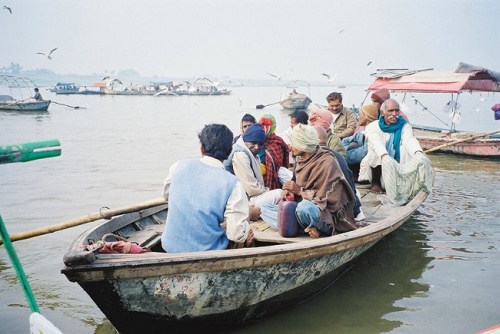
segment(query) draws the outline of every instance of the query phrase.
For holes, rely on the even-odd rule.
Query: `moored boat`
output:
[[[49,88],[49,91],[53,92],[57,94],[75,94],[79,93],[80,89],[81,88],[74,83],[71,83],[59,82],[53,87]]]
[[[214,251],[168,254],[162,250],[160,240],[168,210],[168,204],[160,204],[147,208],[139,208],[135,211],[103,222],[79,236],[72,244],[64,258],[65,266],[62,272],[70,281],[77,282],[87,293],[120,333],[162,333],[166,331],[173,333],[191,333],[203,328],[204,332],[212,333],[230,330],[275,314],[302,302],[333,284],[335,280],[351,262],[385,236],[398,229],[423,203],[429,192],[422,188],[411,201],[402,206],[382,205],[381,198],[365,189],[361,189],[366,226],[354,231],[328,237],[312,238],[305,235],[286,239],[262,221],[252,222],[256,243],[256,247]],[[136,254],[107,254],[83,250],[99,241],[118,242],[123,238],[153,251]]]
[[[204,77],[200,77],[193,82],[187,84],[187,88],[183,90],[179,90],[175,92],[178,96],[179,95],[204,96],[231,95],[231,90],[220,86],[220,84],[213,81],[208,78]]]
[[[457,131],[456,126],[460,118],[458,98],[462,92],[500,92],[500,72],[489,70],[483,67],[460,63],[455,71],[449,71],[441,72],[430,69],[418,70],[399,69],[395,70],[380,70],[373,75],[377,79],[368,87],[369,92],[384,88],[392,92],[399,92],[404,94],[403,103],[407,93],[433,93],[438,94],[451,93],[453,98],[448,104],[450,115],[452,121],[450,129],[433,128],[417,124],[412,124],[415,134],[423,149],[429,152],[435,152],[450,153],[465,156],[500,159],[500,138],[491,135],[499,132],[486,133]],[[456,98],[452,95],[456,94]]]

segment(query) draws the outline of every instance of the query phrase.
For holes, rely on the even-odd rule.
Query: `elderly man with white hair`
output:
[[[361,162],[359,180],[367,180],[371,182],[371,192],[376,193],[381,193],[385,190],[391,200],[403,203],[410,199],[423,187],[430,191],[434,177],[432,168],[418,141],[414,135],[412,127],[400,114],[400,105],[395,99],[388,99],[381,106],[381,115],[378,120],[373,122],[366,126],[365,134],[368,139],[368,153]]]
[[[344,175],[335,156],[319,147],[319,138],[315,128],[308,125],[298,124],[293,128],[291,142],[292,152],[296,159],[296,165],[294,177],[291,181],[286,181],[282,189],[282,199],[286,200],[292,194],[297,202],[296,215],[299,225],[312,237],[318,237],[322,234],[329,235],[350,231],[358,228],[355,222],[353,210],[355,199],[355,195]],[[263,204],[261,208],[263,220],[273,227],[277,226],[277,205]]]

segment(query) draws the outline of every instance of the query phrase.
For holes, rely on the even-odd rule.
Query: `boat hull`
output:
[[[45,100],[47,101],[24,102],[18,102],[0,103],[0,111],[20,111],[24,112],[41,111],[47,111],[49,106],[51,102],[50,100]]]
[[[285,310],[304,301],[333,284],[336,278],[347,268],[346,264],[370,247],[373,242],[350,250],[345,253],[334,254],[320,258],[313,258],[297,262],[285,263],[255,268],[229,270],[222,272],[206,272],[195,274],[181,274],[156,276],[143,279],[111,280],[80,284],[115,327],[122,334],[142,332],[147,333],[193,333],[202,328],[205,333],[218,333],[244,326]],[[142,268],[146,271],[156,269],[152,268]]]
[[[444,134],[445,130],[440,131],[420,126],[414,126],[414,133],[424,151],[435,147],[442,146],[434,152],[446,153],[465,156],[487,158],[500,159],[500,138],[477,138],[472,140],[459,142],[462,139],[472,136],[477,135],[477,133],[455,133],[451,135]]]
[[[308,96],[301,94],[294,94],[296,95],[286,97],[280,101],[280,105],[285,109],[297,110],[300,109],[307,109],[310,104],[312,101]]]

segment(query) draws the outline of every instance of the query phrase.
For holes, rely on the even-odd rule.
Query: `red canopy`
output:
[[[391,91],[412,92],[452,93],[457,93],[464,91],[500,92],[500,88],[499,84],[500,74],[489,70],[461,63],[455,72],[439,72],[426,70],[420,71],[399,70],[399,72],[395,72],[390,70],[380,70],[375,74],[376,80],[369,86],[368,90],[372,91],[385,88]]]

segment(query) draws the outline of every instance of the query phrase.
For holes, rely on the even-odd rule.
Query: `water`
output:
[[[498,278],[500,274],[500,258],[497,244],[500,236],[498,205],[500,173],[497,161],[458,158],[442,155],[430,155],[437,174],[434,192],[408,223],[359,259],[330,289],[296,308],[244,329],[237,333],[267,333],[273,331],[293,333],[474,333],[500,322]],[[102,206],[115,208],[159,197],[163,181],[171,164],[180,158],[200,156],[196,133],[206,124],[213,122],[225,123],[235,132],[239,132],[239,120],[247,112],[257,116],[271,112],[278,120],[277,132],[283,131],[288,124],[288,114],[276,104],[257,111],[255,105],[279,101],[280,89],[275,87],[237,87],[232,95],[207,97],[64,96],[43,92],[44,98],[73,106],[88,107],[77,109],[52,104],[48,113],[23,114],[0,112],[0,144],[4,145],[49,139],[60,139],[62,151],[61,157],[0,166],[0,212],[10,234],[47,226],[99,211]],[[69,282],[60,272],[63,256],[72,240],[95,223],[88,224],[14,243],[42,313],[66,333],[110,334],[114,331],[101,312],[77,284]],[[25,333],[29,331],[28,318],[30,311],[6,252],[0,245],[0,333]],[[358,104],[365,96],[364,87],[347,87],[343,90],[345,105]],[[313,102],[324,103],[324,97],[333,90],[329,87],[311,87]],[[495,122],[485,121],[484,132]],[[415,112],[415,117],[424,121],[423,113]]]

